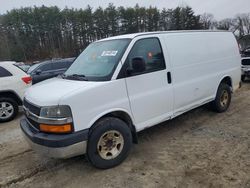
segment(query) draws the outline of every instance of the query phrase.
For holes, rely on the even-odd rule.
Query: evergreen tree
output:
[[[61,10],[57,7],[47,7],[45,6],[14,9],[0,16],[0,60],[7,60],[25,61],[34,60],[39,60],[57,57],[63,57],[76,56],[90,43],[99,39],[121,34],[163,30],[198,29],[203,27],[200,22],[200,17],[194,14],[193,10],[189,7],[178,7],[175,9],[164,9],[161,11],[155,7],[148,7],[150,8],[140,7],[138,4],[134,7],[120,7],[116,8],[113,4],[110,4],[104,9],[100,7],[94,10],[89,5],[84,9],[72,9],[66,8]]]

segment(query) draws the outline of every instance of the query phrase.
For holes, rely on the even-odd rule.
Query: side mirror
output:
[[[37,75],[39,75],[43,72],[39,69],[35,71],[36,76]]]
[[[129,75],[133,74],[134,73],[140,73],[145,71],[146,69],[146,65],[145,61],[143,57],[136,57],[132,59],[132,69],[128,69],[128,71],[127,71]]]

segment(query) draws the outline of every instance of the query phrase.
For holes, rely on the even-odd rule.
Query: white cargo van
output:
[[[220,112],[226,111],[230,104],[232,92],[239,88],[241,76],[241,61],[238,46],[234,35],[230,32],[188,31],[176,31],[172,32],[160,32],[142,33],[118,36],[97,41],[89,45],[62,76],[45,81],[32,87],[27,91],[24,101],[25,119],[21,120],[21,129],[33,149],[47,156],[58,158],[66,158],[86,153],[89,160],[96,168],[109,168],[119,164],[126,158],[133,143],[137,141],[136,133],[144,129],[175,117],[197,107],[210,102],[215,111]]]

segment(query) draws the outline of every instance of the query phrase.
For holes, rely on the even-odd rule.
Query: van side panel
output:
[[[228,76],[232,79],[234,89],[239,86],[240,78],[240,57],[238,47],[235,39],[232,33],[228,32],[192,32],[190,33],[170,33],[164,35],[165,41],[165,45],[167,46],[167,50],[172,68],[172,75],[174,90],[174,94],[175,98],[174,103],[174,114],[175,116],[184,112],[190,109],[208,102],[214,100],[219,84],[223,77]]]

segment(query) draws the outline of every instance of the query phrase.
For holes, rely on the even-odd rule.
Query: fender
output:
[[[112,108],[114,109],[110,109],[105,111],[101,113],[91,120],[89,124],[88,125],[89,128],[91,128],[94,124],[96,122],[101,118],[108,114],[120,111],[121,112],[123,112],[127,114],[130,118],[132,122],[132,125],[134,121],[133,117],[130,112],[125,109],[119,108]]]

